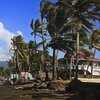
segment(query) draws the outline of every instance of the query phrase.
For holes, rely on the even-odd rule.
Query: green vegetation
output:
[[[57,69],[58,71],[58,51],[61,51],[65,53],[66,62],[70,62],[70,66],[66,65],[66,66],[71,68],[73,66],[77,67],[76,68],[75,79],[79,78],[78,77],[78,67],[79,57],[95,57],[95,53],[94,48],[100,50],[100,30],[96,28],[96,22],[94,21],[100,21],[100,4],[99,6],[96,0],[59,0],[55,3],[50,0],[41,0],[40,7],[40,9],[41,19],[37,19],[35,22],[33,18],[30,24],[32,31],[31,36],[32,34],[34,38],[27,43],[26,43],[21,35],[12,38],[12,46],[11,50],[14,52],[12,57],[13,58],[8,61],[11,68],[12,72],[16,72],[18,73],[23,70],[33,70],[33,69],[37,70],[41,72],[41,74],[43,70],[45,73],[45,80],[48,80],[48,72],[45,68],[49,65],[52,66],[52,79],[55,80],[58,78]],[[70,71],[66,74],[67,71],[63,71],[60,73],[64,72],[61,77],[65,79],[68,79],[64,76],[68,77]],[[49,53],[49,48],[53,48],[53,54],[52,57]],[[40,39],[42,40],[37,42],[37,37],[38,37],[42,38]],[[72,59],[76,59],[76,63],[72,62],[75,61]]]

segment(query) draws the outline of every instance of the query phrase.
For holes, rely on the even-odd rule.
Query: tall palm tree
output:
[[[47,0],[47,1],[42,0],[40,5],[41,11],[41,16],[42,18],[46,18],[47,24],[47,29],[53,41],[62,35],[59,34],[61,33],[63,29],[59,31],[59,30],[64,22],[65,20],[65,18],[64,13],[65,15],[63,8],[59,9],[61,8],[57,7],[57,5]],[[57,69],[56,68],[58,64],[57,63],[57,52],[58,52],[56,48],[55,49],[55,45],[53,48],[53,79],[56,79],[57,78],[57,74],[55,73],[57,73]]]
[[[29,63],[30,63],[31,68],[33,66],[34,69],[40,69],[40,78],[41,78],[41,74],[43,74],[43,71],[46,71],[45,74],[46,74],[46,76],[45,79],[47,80],[48,79],[48,72],[46,71],[46,66],[44,65],[43,59],[45,62],[48,62],[51,63],[51,56],[49,55],[49,52],[47,50],[45,50],[45,52],[41,49],[43,47],[43,42],[41,42],[36,45],[37,48],[36,48],[37,49],[37,53],[35,54],[34,50],[35,51],[35,44],[34,41],[29,41]],[[43,55],[45,58],[43,58]],[[46,49],[46,48],[45,49]],[[35,66],[36,65],[36,66]]]
[[[53,48],[54,48],[54,47],[59,50],[65,53],[68,53],[69,54],[71,58],[73,58],[73,56],[75,52],[75,44],[74,46],[75,42],[75,41],[70,38],[67,36],[68,37],[61,38],[61,37],[54,40],[51,40],[50,44],[48,45]],[[70,73],[71,71],[72,63],[72,59],[70,59],[71,60],[70,67]],[[67,69],[68,67],[68,63],[66,67]],[[67,55],[66,58],[69,58]],[[70,74],[70,78],[71,80],[71,76]]]
[[[40,36],[42,39],[43,49],[42,58],[42,62],[45,70],[46,76],[46,81],[48,78],[48,76],[46,72],[46,68],[45,55],[45,43],[44,45],[45,41],[45,40],[44,36],[47,34],[44,33],[45,27],[44,23],[43,22],[41,17],[41,20],[37,19],[33,25],[33,19],[30,25],[34,32],[31,32],[35,34],[35,39],[34,37],[35,40],[36,41],[36,35]],[[35,44],[37,43],[35,41]]]
[[[79,49],[80,45],[79,43],[80,39],[81,30],[83,30],[88,33],[89,33],[90,30],[93,30],[94,26],[94,22],[93,24],[92,21],[100,19],[99,13],[97,11],[96,13],[96,8],[97,8],[94,2],[93,1],[93,0],[89,1],[91,0],[60,0],[56,3],[53,3],[47,0],[42,0],[41,7],[42,11],[41,9],[42,17],[43,17],[47,19],[48,25],[47,25],[49,33],[50,33],[53,39],[58,37],[59,37],[59,34],[61,37],[61,33],[64,33],[71,29],[72,30],[74,30],[74,33],[77,33],[77,37],[76,41],[77,39],[76,47],[77,45],[76,52],[76,70],[78,70],[79,53]],[[75,77],[77,80],[78,76],[78,71],[76,71],[76,75]]]
[[[76,57],[77,62],[76,67],[76,69],[77,71],[78,69],[79,52],[79,47],[80,45],[79,46],[80,36],[81,33],[79,32],[82,30],[84,30],[88,32],[94,28],[94,24],[89,20],[94,20],[99,19],[99,14],[94,11],[96,7],[94,3],[89,0],[66,0],[68,1],[64,0],[59,0],[60,4],[65,7],[68,14],[69,14],[70,22],[70,23],[74,25],[75,26],[71,28],[75,28],[74,29],[77,34],[77,42]],[[75,77],[77,80],[78,76],[78,72],[76,71],[76,75]],[[72,12],[74,13],[71,13]]]
[[[49,16],[52,17],[50,16],[51,12],[49,15],[46,14],[50,12],[49,10],[52,8],[49,9],[49,6],[54,6],[50,4],[52,3],[48,1],[44,2],[46,1],[42,0],[40,6],[41,15],[42,19],[46,17],[50,17]],[[51,26],[54,24],[51,24],[53,22],[51,17],[51,23],[50,22],[50,18],[48,18],[48,21],[49,25],[47,25],[47,27],[49,30],[48,30],[52,38],[54,33],[53,31],[55,31],[55,29],[53,30],[54,27]],[[55,47],[53,50],[53,79],[56,78],[56,73],[55,60]],[[52,16],[54,14],[53,12]],[[50,28],[50,27],[51,27],[52,28]],[[48,28],[48,27],[49,27],[49,28]]]

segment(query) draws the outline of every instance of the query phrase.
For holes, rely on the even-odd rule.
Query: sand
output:
[[[67,100],[66,97],[56,96],[51,95],[51,92],[47,90],[48,91],[44,90],[46,91],[42,90],[44,91],[39,90],[41,91],[31,90],[15,90],[14,88],[10,87],[0,87],[0,100]]]
[[[8,87],[0,87],[0,100],[36,100],[34,99],[29,95],[27,95],[28,93],[32,93],[32,91],[28,91],[16,90],[12,89],[14,88]]]

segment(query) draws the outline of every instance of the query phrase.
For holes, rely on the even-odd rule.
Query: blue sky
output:
[[[40,15],[39,10],[40,0],[0,0],[0,20],[4,25],[5,28],[10,31],[15,33],[15,35],[17,31],[21,31],[24,35],[25,40],[27,41],[28,39],[27,37],[31,38],[32,36],[30,34],[31,30],[29,24],[30,26],[30,22],[32,18],[37,19],[35,18],[39,18]]]
[[[36,19],[40,18],[40,11],[39,13],[40,1],[42,0],[0,0],[0,60],[5,60],[9,58],[9,48],[11,47],[10,42],[11,42],[10,39],[12,37],[15,35],[22,34],[24,36],[24,40],[27,42],[32,39],[34,38],[30,35],[31,31],[30,24],[32,18]],[[100,57],[100,55],[98,51],[97,56],[99,59]],[[58,0],[53,0],[56,1]]]
[[[34,18],[35,19],[40,17],[39,9],[40,1],[41,0],[0,0],[0,60],[5,60],[9,58],[9,48],[11,47],[10,42],[11,42],[10,39],[12,37],[19,34],[23,34],[24,38],[25,41],[27,42],[33,38],[30,34],[31,32],[30,23],[32,18]]]

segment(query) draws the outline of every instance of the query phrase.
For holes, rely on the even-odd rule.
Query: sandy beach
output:
[[[40,92],[42,91],[38,91],[34,90],[36,91],[32,90],[16,90],[11,87],[0,87],[0,100],[67,100],[66,97],[63,97],[59,96],[61,97],[56,96],[52,96],[51,93],[47,92],[49,91],[44,91]]]
[[[32,93],[32,91],[28,91],[16,90],[12,89],[14,88],[8,87],[0,87],[0,100],[36,100],[31,98],[33,97],[29,96],[25,96],[27,95],[25,94]]]

